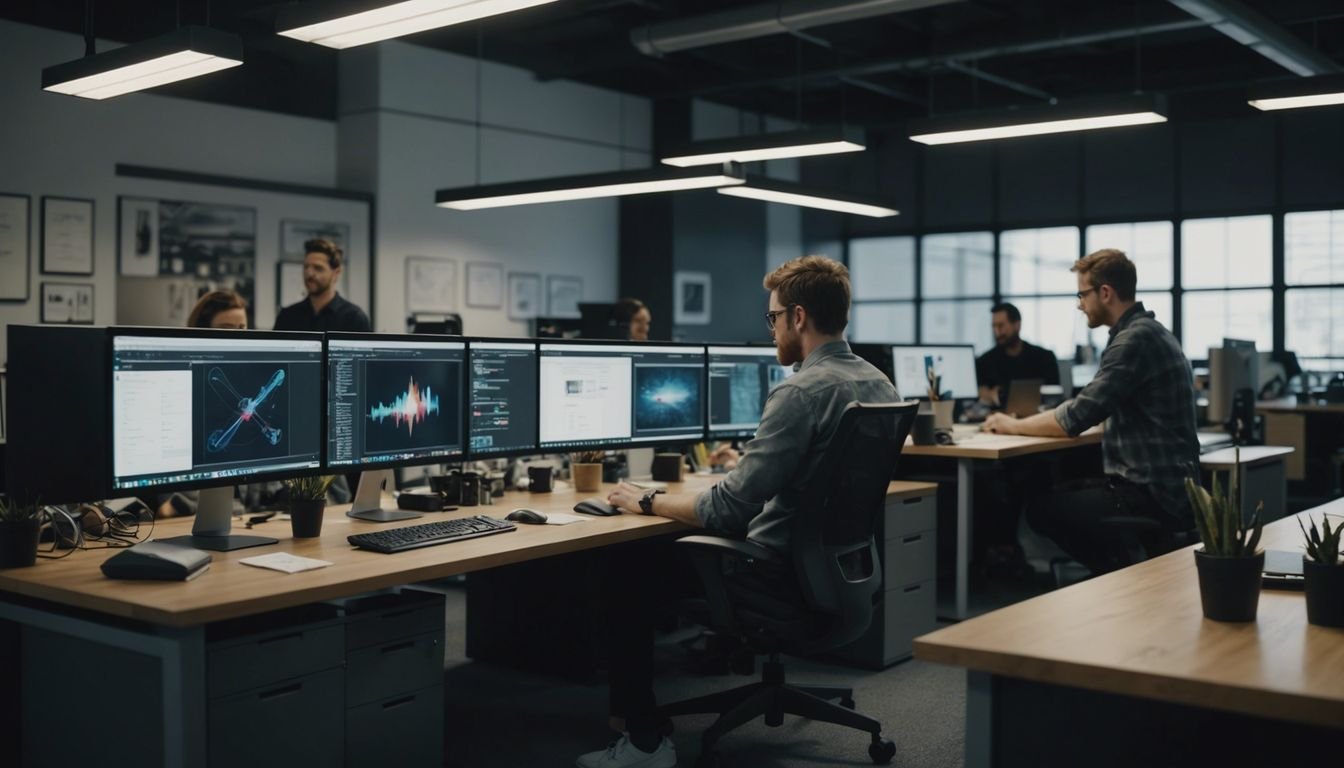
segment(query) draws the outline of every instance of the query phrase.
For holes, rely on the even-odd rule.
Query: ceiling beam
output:
[[[1169,0],[1169,2],[1210,25],[1216,30],[1299,76],[1305,77],[1342,72],[1339,64],[1252,9],[1235,0]]]
[[[975,64],[965,64],[959,61],[951,61],[946,65],[950,69],[1022,94],[1052,102],[1056,99],[1052,94],[1012,79],[990,73],[982,70]]]

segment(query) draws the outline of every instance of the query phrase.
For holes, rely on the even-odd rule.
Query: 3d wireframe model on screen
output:
[[[413,435],[415,424],[424,422],[428,414],[438,414],[440,401],[428,386],[421,392],[412,376],[405,392],[398,395],[390,405],[380,402],[370,407],[369,415],[371,419],[381,424],[386,418],[393,418],[395,426],[399,428],[405,422],[409,434]]]
[[[210,369],[208,376],[209,385],[216,395],[236,412],[236,417],[229,427],[212,431],[206,441],[207,452],[217,453],[227,449],[244,423],[253,423],[270,445],[277,445],[281,438],[281,430],[271,425],[258,411],[278,387],[285,381],[285,369],[276,370],[253,398],[240,396],[220,367]]]

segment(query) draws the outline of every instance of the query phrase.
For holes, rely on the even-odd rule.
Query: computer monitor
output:
[[[1242,389],[1251,389],[1253,394],[1258,391],[1258,355],[1253,341],[1224,338],[1222,346],[1209,348],[1209,384],[1207,421],[1213,424],[1222,424],[1228,420],[1231,410],[1234,393]]]
[[[322,433],[322,342],[319,334],[232,331],[113,329],[110,340],[112,492],[141,492],[203,487],[189,544],[201,548],[224,551],[276,541],[262,537],[230,537],[233,484],[314,474],[321,471]]]
[[[901,397],[909,399],[929,399],[929,381],[928,372],[931,368],[936,376],[940,378],[940,395],[950,391],[952,399],[972,399],[978,397],[974,352],[972,345],[926,346],[896,345],[892,347],[892,361],[893,381]]]
[[[740,439],[753,437],[757,429],[766,399],[770,391],[794,372],[792,367],[779,364],[775,347],[723,346],[711,346],[707,348],[708,362],[708,436],[713,439]]]
[[[537,453],[537,344],[531,341],[473,340],[469,342],[467,377],[468,413],[467,417],[468,437],[467,449],[472,458],[487,458]]]
[[[430,336],[344,333],[328,333],[326,342],[327,380],[327,467],[334,469],[376,469],[445,462],[460,459],[464,453],[464,398],[465,342]],[[372,476],[361,476],[350,516],[380,522],[417,516],[413,513],[378,509],[382,482],[372,482]]]
[[[568,343],[541,343],[539,349],[539,443],[542,450],[592,449],[637,444],[691,442],[703,439],[705,419],[704,413],[705,347],[644,343],[606,344]]]
[[[860,343],[850,342],[850,348],[853,353],[875,367],[886,375],[889,379],[893,379],[892,354],[892,348],[890,344],[870,343]]]

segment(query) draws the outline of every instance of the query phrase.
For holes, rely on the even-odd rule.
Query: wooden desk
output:
[[[968,668],[967,766],[1013,763],[996,739],[1014,739],[1004,721],[1042,695],[1057,697],[1051,706],[1030,708],[1031,717],[1050,717],[1073,707],[1095,706],[1112,714],[1133,698],[1182,706],[1161,709],[1160,717],[1182,717],[1207,710],[1249,716],[1236,722],[1286,721],[1305,726],[1344,730],[1344,631],[1308,625],[1301,592],[1263,590],[1255,624],[1220,623],[1203,619],[1191,547],[916,638],[915,657]],[[1293,518],[1266,525],[1262,544],[1269,549],[1301,551],[1301,534]],[[1185,734],[1196,747],[1227,737],[1236,745],[1257,741],[1252,733],[1205,728]],[[1085,727],[1094,720],[1076,708],[1057,722],[1066,728]],[[1044,721],[1033,728],[1036,741],[1051,749],[1056,735]],[[1143,733],[1139,725],[1123,719],[1113,726],[1138,728],[1130,737]],[[1344,499],[1328,505],[1334,513],[1344,513]],[[1102,751],[1125,746],[1108,739]],[[1319,517],[1325,506],[1302,513]],[[1137,715],[1148,708],[1147,704],[1132,707]]]
[[[967,614],[971,527],[974,500],[973,461],[997,461],[1099,444],[1102,438],[1102,428],[1096,427],[1075,438],[1052,438],[1005,435],[980,432],[977,425],[957,425],[954,429],[955,445],[916,445],[908,441],[902,455],[955,459],[957,463],[957,497],[955,603],[953,618],[962,620]]]
[[[1327,413],[1344,414],[1344,403],[1298,403],[1295,398],[1285,398],[1278,400],[1256,402],[1256,411],[1283,413]]]

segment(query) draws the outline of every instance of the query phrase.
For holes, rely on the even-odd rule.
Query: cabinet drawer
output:
[[[885,593],[883,602],[884,660],[888,664],[911,656],[914,638],[934,629],[936,622],[936,581],[930,580],[890,590]]]
[[[342,670],[332,669],[243,693],[210,701],[208,719],[208,764],[213,768],[292,768],[297,765],[341,766],[343,762],[344,745],[340,738],[330,738],[333,729],[341,727],[345,719]]]
[[[884,535],[887,539],[897,538],[914,533],[935,528],[936,524],[936,493],[930,493],[921,497],[888,500],[885,508]]]
[[[216,698],[303,676],[318,671],[340,666],[344,659],[344,628],[335,623],[315,628],[292,628],[258,635],[211,648],[208,653],[208,683],[211,698]]]
[[[347,657],[346,676],[346,692],[347,704],[352,707],[441,683],[443,672],[443,632],[434,633],[406,638],[350,652]]]
[[[424,634],[443,631],[445,619],[444,597],[440,594],[407,590],[395,595],[380,595],[347,603],[346,650],[358,649]]]
[[[345,743],[347,768],[387,768],[394,765],[398,768],[440,768],[443,763],[443,690],[441,684],[410,693],[351,708],[346,712]]]
[[[931,528],[918,532],[910,533],[900,537],[887,539],[884,543],[883,576],[885,590],[890,590],[933,579],[936,575],[936,532]]]

